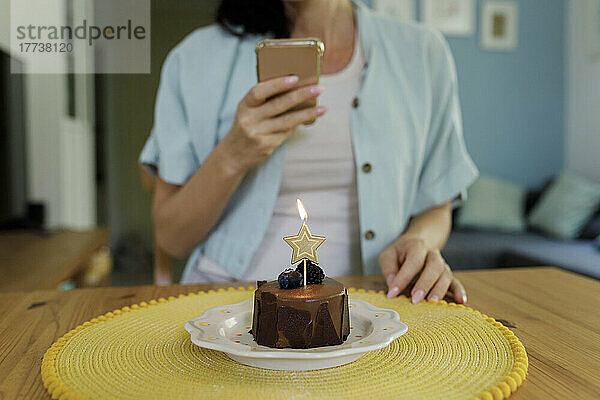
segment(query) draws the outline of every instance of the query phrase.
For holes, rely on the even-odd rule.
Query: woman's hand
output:
[[[321,86],[316,85],[306,86],[290,90],[298,81],[298,76],[286,76],[259,83],[250,89],[238,105],[235,117],[231,130],[220,145],[227,155],[227,159],[240,171],[246,171],[266,159],[294,130],[300,124],[311,121],[324,114],[328,109],[324,106],[313,107],[288,112],[291,108],[319,95],[323,90]]]
[[[203,162],[200,167],[183,186],[171,184],[158,177],[154,193],[153,214],[156,236],[156,243],[169,254],[175,257],[185,257],[195,246],[206,238],[217,223],[230,199],[249,169],[264,160],[292,133],[294,128],[301,123],[311,121],[324,113],[327,108],[322,106],[295,111],[288,111],[293,107],[319,95],[323,89],[319,86],[311,86],[292,89],[298,81],[298,77],[281,77],[257,84],[248,92],[238,105],[235,119],[228,134],[213,150]],[[157,276],[157,281],[166,282],[166,275]]]
[[[400,237],[391,245],[379,254],[379,263],[389,289],[388,298],[396,297],[400,293],[416,278],[416,282],[411,291],[412,303],[416,304],[425,298],[437,300],[443,299],[447,291],[451,291],[456,303],[465,304],[467,300],[466,292],[460,281],[454,277],[450,268],[441,255],[439,249],[429,247],[423,239],[404,235]]]

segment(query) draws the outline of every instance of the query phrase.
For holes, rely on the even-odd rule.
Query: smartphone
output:
[[[262,82],[269,79],[289,75],[296,75],[300,78],[295,87],[318,84],[324,48],[323,42],[317,38],[302,38],[300,39],[266,39],[258,41],[255,48],[257,60],[257,74],[258,82]],[[316,98],[307,101],[291,109],[293,111],[316,106],[317,102]],[[304,124],[307,125],[314,123],[314,120]]]

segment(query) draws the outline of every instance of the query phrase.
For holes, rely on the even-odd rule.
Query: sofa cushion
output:
[[[576,237],[600,204],[600,184],[573,173],[566,172],[562,174],[554,181],[535,206],[528,218],[529,225],[550,235],[562,239],[572,239]]]
[[[488,176],[480,176],[468,190],[468,197],[463,206],[459,209],[456,222],[458,227],[463,228],[481,229],[508,232],[524,232],[526,225],[524,211],[526,192],[524,188],[518,185]]]

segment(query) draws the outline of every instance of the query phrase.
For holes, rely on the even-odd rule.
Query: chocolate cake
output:
[[[324,278],[321,283],[307,285],[289,289],[282,288],[278,281],[259,281],[255,292],[252,328],[251,332],[256,342],[260,345],[278,348],[308,348],[342,344],[349,334],[349,323],[348,296],[345,287],[339,282],[330,278]]]

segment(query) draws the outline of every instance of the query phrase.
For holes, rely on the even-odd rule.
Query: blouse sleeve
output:
[[[163,65],[155,106],[154,119],[154,125],[141,153],[139,161],[144,166],[154,175],[158,174],[166,182],[182,186],[197,169],[186,113],[181,94],[179,74],[179,60],[176,53],[171,52],[168,56]]]
[[[431,114],[426,140],[425,154],[419,180],[417,192],[412,214],[416,214],[454,199],[475,180],[478,175],[478,171],[467,152],[463,137],[463,131],[456,72],[454,61],[447,43],[440,34],[435,33],[428,49],[428,57],[431,76]]]

